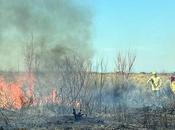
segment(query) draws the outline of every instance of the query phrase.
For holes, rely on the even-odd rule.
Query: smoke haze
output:
[[[17,69],[17,65],[21,69],[23,69],[23,56],[21,51],[25,43],[30,41],[32,35],[34,40],[34,44],[45,44],[47,48],[51,48],[52,50],[64,52],[64,50],[70,50],[71,52],[75,52],[85,57],[90,57],[92,53],[91,42],[91,34],[92,14],[91,10],[82,5],[78,5],[75,1],[71,0],[7,0],[0,0],[0,49],[0,56],[1,62],[0,66],[3,70],[10,69],[14,70]]]

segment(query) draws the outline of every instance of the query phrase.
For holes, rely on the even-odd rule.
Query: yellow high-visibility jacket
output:
[[[172,81],[171,84],[171,88],[174,93],[175,93],[175,81]]]
[[[162,86],[162,81],[160,77],[156,76],[158,77],[152,76],[151,76],[149,80],[148,79],[147,83],[151,83],[152,89],[154,91],[160,90],[161,84]]]

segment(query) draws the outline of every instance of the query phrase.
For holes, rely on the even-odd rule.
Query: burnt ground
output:
[[[88,115],[86,118],[85,116],[81,119],[77,121],[75,120],[73,115],[72,114],[64,115],[57,114],[52,111],[46,110],[42,114],[39,110],[28,109],[17,111],[1,110],[0,127],[1,125],[0,130],[31,130],[85,130],[115,130],[119,129],[124,130],[165,130],[171,130],[175,129],[175,112],[172,108],[168,108],[148,107],[145,107],[141,108],[129,108],[121,109],[121,108],[115,111],[115,113],[111,114],[104,113],[100,114]]]

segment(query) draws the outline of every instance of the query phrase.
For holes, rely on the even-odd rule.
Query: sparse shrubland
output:
[[[116,69],[115,73],[106,73],[106,64],[102,58],[96,68],[97,72],[93,72],[91,60],[84,59],[77,55],[67,56],[62,57],[58,62],[53,62],[49,68],[45,68],[43,72],[36,70],[40,69],[32,66],[33,64],[26,62],[27,68],[27,78],[31,72],[35,78],[35,82],[29,82],[25,80],[22,83],[22,88],[27,102],[19,109],[14,108],[13,105],[5,107],[2,107],[1,112],[1,121],[0,121],[2,128],[7,129],[19,128],[30,129],[79,129],[83,128],[96,129],[169,129],[175,128],[173,122],[175,118],[173,94],[171,90],[167,84],[162,85],[161,94],[159,99],[154,96],[149,86],[145,83],[148,78],[149,74],[139,74],[131,73],[134,66],[136,56],[129,52],[127,55],[123,57],[119,54],[116,61]],[[72,108],[75,108],[77,112],[81,109],[83,113],[87,115],[78,121],[75,120],[72,113]],[[20,74],[16,73],[10,78],[7,74],[3,74],[6,78],[6,83],[16,79],[20,75],[24,75],[24,73]],[[166,75],[160,75],[165,80],[169,77]],[[30,94],[26,93],[29,89]],[[48,67],[47,63],[44,64]]]

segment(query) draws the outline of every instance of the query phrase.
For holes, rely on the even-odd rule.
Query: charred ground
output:
[[[92,86],[88,86],[86,91],[90,93],[86,96],[91,96],[91,98],[84,97],[80,96],[74,101],[65,95],[64,98],[60,91],[58,91],[59,98],[64,99],[64,102],[56,103],[52,102],[37,104],[29,104],[24,106],[20,109],[8,108],[1,108],[1,122],[2,129],[110,129],[174,129],[174,124],[175,116],[173,94],[171,90],[166,83],[162,86],[160,99],[156,99],[156,98],[149,89],[149,86],[143,85],[143,83],[141,87],[141,82],[146,81],[150,74],[131,74],[129,79],[122,81],[123,80],[113,82],[115,77],[117,80],[122,75],[118,74],[91,73],[92,78],[89,82],[94,82]],[[52,86],[45,87],[43,91],[43,89],[38,89],[38,87],[43,87],[37,84],[34,89],[34,96],[39,97],[38,93],[43,96],[47,96],[46,90],[51,90]],[[73,108],[75,108],[77,112],[82,108],[82,113],[87,114],[87,116],[83,116],[80,120],[75,120],[73,113]],[[170,75],[160,74],[163,80],[166,81]],[[100,85],[103,85],[102,78],[104,82],[105,80],[103,89]],[[7,82],[11,81],[15,78],[9,78],[12,80],[7,80]],[[80,101],[77,106],[76,101]],[[9,77],[7,73],[5,77]],[[84,91],[80,91],[80,95]],[[58,87],[57,90],[61,90]],[[40,79],[41,81],[41,74]]]

